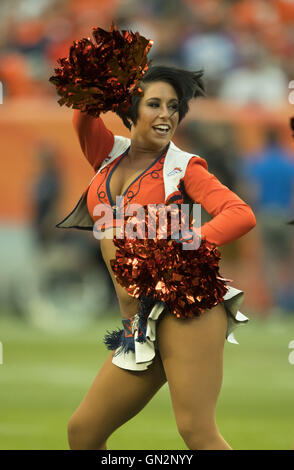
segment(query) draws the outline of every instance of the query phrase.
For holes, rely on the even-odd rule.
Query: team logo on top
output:
[[[182,170],[180,167],[176,167],[171,171],[169,172],[167,176],[172,176],[183,171]]]

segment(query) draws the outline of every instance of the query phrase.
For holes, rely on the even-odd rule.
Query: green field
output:
[[[0,316],[0,340],[3,345],[3,363],[0,367],[0,449],[68,449],[67,438],[67,421],[80,402],[108,353],[101,341],[105,331],[120,325],[118,314],[99,320],[87,330],[79,333],[69,333],[51,334],[41,331],[14,317]],[[250,324],[237,330],[236,336],[240,345],[225,344],[224,379],[217,410],[217,422],[221,433],[234,449],[290,449],[294,443],[294,366],[288,361],[290,341],[294,339],[294,317],[285,319],[275,318],[269,321],[251,320]],[[184,443],[178,434],[172,409],[167,385],[165,385],[141,413],[114,433],[108,441],[108,449],[146,449],[150,450],[167,449],[187,449]]]

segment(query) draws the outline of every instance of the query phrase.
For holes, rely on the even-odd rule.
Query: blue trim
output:
[[[130,350],[135,353],[135,347],[134,332],[131,331],[131,321],[135,315],[133,315],[130,317],[122,320],[123,328],[122,330],[118,329],[111,331],[113,332],[108,331],[104,338],[103,342],[109,350],[113,350],[120,349],[113,355],[116,356],[123,352],[127,354]],[[148,297],[144,295],[141,295],[139,309],[137,314],[138,318],[138,336],[136,341],[140,343],[145,343],[147,340],[146,336],[147,326],[147,320],[152,309],[157,301],[151,296]],[[162,301],[162,303],[166,306]]]
[[[112,208],[115,205],[112,199],[112,197],[110,191],[110,184],[111,176],[113,172],[120,162],[125,155],[126,155],[130,148],[130,145],[129,147],[118,161],[114,167],[113,167],[108,176],[106,182],[106,188],[108,199]],[[133,180],[120,197],[124,197],[127,192],[132,185],[146,172],[162,157],[167,150],[169,146],[169,144],[168,144],[161,153],[150,165],[147,169],[143,170],[143,172],[134,180]]]
[[[71,229],[73,228],[81,230],[93,231],[93,227],[81,226],[77,226],[73,225],[68,227],[60,227],[59,224],[55,226],[60,229]]]
[[[173,202],[177,200],[183,200],[183,196],[181,195],[176,195],[172,196],[169,200],[168,198],[168,203]]]
[[[106,180],[106,188],[108,199],[109,202],[111,207],[115,205],[112,200],[112,199],[110,191],[110,179],[112,174],[119,163],[124,157],[128,152],[130,148],[130,145],[127,150],[122,154],[121,158],[119,158],[117,162],[113,167],[109,173],[109,174]]]

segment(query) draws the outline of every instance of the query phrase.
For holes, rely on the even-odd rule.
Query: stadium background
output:
[[[293,391],[294,387],[294,343],[294,312],[293,227],[285,223],[294,217],[294,154],[289,119],[294,113],[291,92],[294,87],[294,5],[292,0],[152,0],[148,2],[129,0],[2,0],[0,6],[0,78],[3,93],[0,109],[1,174],[0,223],[0,338],[2,349],[0,371],[0,449],[67,449],[66,432],[67,421],[85,393],[107,354],[101,340],[105,331],[120,324],[118,304],[106,270],[101,259],[97,242],[89,233],[58,230],[54,227],[75,205],[94,173],[81,152],[71,121],[72,110],[58,106],[55,89],[47,82],[57,64],[56,59],[67,55],[73,40],[91,36],[92,26],[108,29],[113,19],[123,29],[132,29],[155,41],[149,55],[153,62],[191,69],[204,68],[208,97],[191,104],[189,114],[178,129],[174,140],[176,144],[207,159],[210,171],[251,205],[257,217],[257,227],[239,240],[222,248],[222,272],[247,294],[241,311],[251,317],[251,324],[236,333],[240,346],[226,344],[225,350],[224,381],[217,412],[219,427],[225,438],[237,449],[288,449],[294,441]],[[115,433],[109,443],[110,449],[186,449],[178,435],[166,384],[140,415]],[[128,136],[128,131],[116,115],[109,113],[102,117],[113,133]]]

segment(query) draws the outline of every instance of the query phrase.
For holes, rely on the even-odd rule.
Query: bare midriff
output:
[[[122,317],[127,318],[136,314],[138,309],[139,300],[128,294],[127,290],[118,283],[111,267],[110,260],[115,258],[117,248],[113,242],[113,238],[105,238],[100,239],[100,245],[101,251],[104,261],[112,279],[118,299],[120,310]],[[121,195],[132,181],[146,168],[150,165],[151,161],[150,158],[140,162],[135,168],[133,164],[130,165],[127,158],[123,162],[122,160],[112,175],[110,186],[110,191],[114,202],[117,195]],[[116,228],[114,227],[105,231],[105,235],[110,232],[113,237],[116,233]],[[130,175],[130,167],[132,171]]]
[[[111,276],[115,289],[118,299],[120,310],[122,317],[127,318],[136,314],[138,309],[139,300],[129,295],[126,289],[119,284],[118,283],[115,277],[110,264],[110,260],[115,258],[115,253],[117,248],[114,244],[112,239],[103,238],[100,242],[101,251],[104,261]],[[113,234],[115,234],[115,228],[113,228]]]

